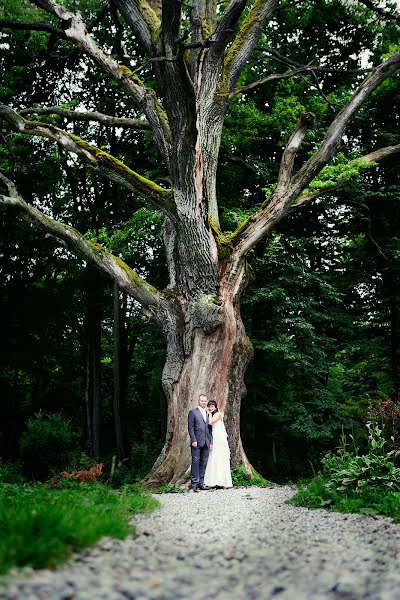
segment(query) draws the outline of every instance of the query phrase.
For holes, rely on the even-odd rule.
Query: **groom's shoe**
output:
[[[199,490],[198,488],[200,487],[196,484],[192,484],[191,487],[191,488],[193,491],[194,492],[198,492]]]
[[[198,487],[198,489],[203,490],[210,490],[211,488],[209,486],[202,484],[201,483]]]

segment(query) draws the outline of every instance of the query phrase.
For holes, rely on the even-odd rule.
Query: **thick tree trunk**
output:
[[[217,304],[220,317],[219,323],[210,331],[201,327],[193,327],[193,323],[184,318],[177,321],[173,329],[169,330],[167,359],[163,375],[163,387],[168,400],[168,417],[166,442],[152,470],[144,482],[150,486],[185,481],[189,475],[190,461],[190,446],[187,428],[187,415],[189,410],[197,406],[199,394],[204,394],[216,400],[220,409],[224,413],[231,453],[231,467],[235,468],[243,464],[250,470],[250,465],[243,449],[240,434],[240,412],[241,400],[245,393],[244,374],[253,353],[251,341],[246,335],[240,315],[238,301],[232,299],[232,294],[223,294],[221,299],[222,305]],[[203,317],[207,322],[207,309],[203,306],[207,303],[204,298],[196,304],[202,304]],[[188,343],[190,337],[190,348]]]

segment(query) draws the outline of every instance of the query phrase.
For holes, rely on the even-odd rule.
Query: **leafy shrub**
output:
[[[45,480],[53,471],[59,471],[67,465],[69,456],[77,442],[78,437],[72,427],[70,420],[65,418],[61,412],[48,415],[40,411],[27,420],[26,428],[21,437],[20,444],[20,449],[21,455],[24,465],[25,472],[37,480]]]
[[[244,464],[239,467],[231,471],[232,478],[232,482],[234,487],[247,487],[252,486],[263,487],[267,487],[272,484],[266,480],[254,470],[250,473]]]
[[[19,461],[5,461],[7,462],[0,461],[0,483],[10,483],[19,484],[24,483],[25,479],[22,471],[23,467],[22,463]]]
[[[85,452],[81,450],[74,450],[68,454],[68,463],[65,468],[66,472],[67,471],[88,470],[96,465],[97,463],[96,459],[90,456]]]
[[[344,435],[342,435],[341,443],[336,454],[328,454],[322,459],[323,467],[322,472],[300,490],[289,502],[295,505],[311,508],[328,507],[341,512],[356,512],[364,514],[385,514],[400,522],[400,469],[396,466],[395,462],[400,452],[392,450],[387,452],[385,448],[387,442],[376,424],[367,423],[368,431],[368,452],[360,456],[356,447],[353,452],[348,451]]]
[[[321,474],[317,476],[294,496],[288,503],[298,506],[303,506],[311,509],[328,508],[339,512],[358,513],[368,515],[376,515],[380,514],[393,518],[396,522],[400,522],[400,493],[388,491],[383,493],[377,489],[365,487],[356,493],[351,491],[347,493],[328,491],[326,485],[326,481]]]
[[[336,455],[327,454],[322,460],[323,468],[322,475],[327,481],[325,485],[327,490],[346,493],[354,491],[358,493],[365,487],[381,490],[382,492],[389,491],[400,491],[400,468],[395,466],[395,460],[400,455],[400,451],[393,450],[385,452],[386,441],[377,425],[367,423],[369,448],[368,453],[363,455],[347,451],[343,443]]]
[[[359,493],[363,487],[382,489],[384,488],[394,491],[400,491],[400,468],[395,467],[393,460],[396,453],[392,451],[384,456],[378,456],[371,453],[361,456],[349,456],[345,462],[338,463],[335,456],[328,456],[323,459],[324,468],[323,474],[329,473],[329,479],[326,484],[327,490],[332,490],[346,493],[353,491]]]

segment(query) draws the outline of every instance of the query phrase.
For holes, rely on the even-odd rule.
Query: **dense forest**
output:
[[[278,481],[308,475],[318,468],[323,453],[336,447],[342,431],[359,439],[370,417],[378,414],[399,434],[400,338],[400,161],[398,152],[400,87],[399,72],[393,72],[372,92],[349,123],[335,155],[310,188],[316,199],[290,211],[245,257],[246,284],[241,301],[241,315],[254,352],[245,374],[246,393],[241,402],[241,436],[250,464],[265,477]],[[162,382],[168,339],[147,310],[143,312],[138,301],[83,258],[75,256],[49,232],[42,233],[31,223],[16,218],[12,207],[0,211],[0,456],[3,461],[20,461],[26,476],[42,480],[67,467],[79,468],[101,459],[109,470],[115,455],[120,463],[115,476],[133,482],[146,475],[161,452],[169,426],[166,389]],[[299,169],[321,143],[330,124],[368,74],[398,50],[400,25],[389,2],[379,13],[360,2],[348,3],[341,0],[283,0],[273,13],[252,51],[252,60],[242,70],[223,125],[216,180],[219,214],[218,232],[233,233],[275,192],[284,150],[301,116],[312,113],[316,119],[297,151],[295,169]],[[0,103],[28,119],[59,128],[120,159],[164,190],[170,187],[172,177],[161,160],[148,125],[123,90],[70,41],[56,32],[64,27],[60,19],[45,12],[45,2],[0,1]],[[93,245],[113,253],[159,290],[168,290],[171,274],[167,271],[165,214],[141,192],[135,193],[97,171],[61,143],[14,130],[0,113],[0,172],[5,175],[0,191],[4,196],[10,179],[23,199],[49,217],[75,228]],[[150,90],[159,90],[151,68],[155,65],[124,26],[122,2],[64,1],[63,5],[80,12],[90,34],[129,72],[138,73]],[[111,116],[111,121],[85,119],[88,110]],[[369,162],[362,158],[382,148],[394,150]],[[215,389],[198,389],[212,397]],[[246,8],[238,21],[246,19]]]

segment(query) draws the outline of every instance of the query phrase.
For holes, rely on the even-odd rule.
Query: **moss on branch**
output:
[[[131,281],[138,287],[141,287],[155,294],[159,293],[156,288],[152,286],[144,280],[120,258],[114,255],[110,254],[110,255],[116,263],[116,264],[122,268],[128,276]]]
[[[151,34],[152,42],[155,43],[159,38],[161,30],[161,22],[155,11],[152,9],[146,0],[137,0],[137,4],[143,19],[145,22]]]
[[[210,215],[208,217],[209,224],[213,233],[217,246],[219,259],[225,259],[230,252],[232,247],[231,244],[231,237],[224,234],[221,230],[217,225]]]
[[[237,60],[240,53],[244,48],[249,40],[253,28],[262,23],[262,12],[265,6],[265,0],[256,0],[255,4],[245,18],[241,27],[225,58],[224,65],[223,75],[224,89],[228,91],[230,90],[232,75]]]
[[[210,19],[206,17],[202,17],[200,22],[201,26],[202,35],[204,39],[206,39],[210,38],[214,31],[215,27],[214,22]]]
[[[86,141],[73,134],[67,134],[75,143],[79,147],[89,152],[95,158],[99,165],[109,169],[111,171],[120,175],[124,179],[129,182],[140,191],[146,195],[150,195],[153,199],[155,198],[162,199],[171,209],[173,204],[173,194],[172,190],[163,188],[154,182],[140,175],[131,169],[121,161],[110,154],[92,145]]]
[[[123,289],[124,289],[145,307],[158,305],[160,297],[159,291],[143,279],[121,259],[107,251],[101,244],[92,242],[86,239],[80,232],[70,225],[59,222],[43,213],[35,207],[27,203],[18,194],[12,197],[1,197],[1,204],[13,207],[18,217],[35,225],[65,244],[71,252],[89,262],[108,275]]]

